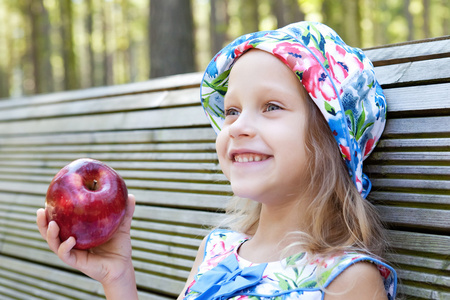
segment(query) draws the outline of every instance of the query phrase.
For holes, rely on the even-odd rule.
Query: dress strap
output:
[[[368,262],[374,264],[379,271],[382,278],[387,295],[389,300],[393,300],[395,296],[397,287],[397,275],[394,269],[387,264],[377,259],[367,255],[356,253],[346,253],[345,255],[327,258],[320,262],[318,271],[325,282],[323,286],[326,288],[334,279],[350,266],[360,262]]]

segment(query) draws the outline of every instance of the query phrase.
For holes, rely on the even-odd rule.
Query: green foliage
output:
[[[147,80],[149,72],[149,43],[158,43],[149,37],[149,1],[137,0],[120,0],[98,1],[93,0],[71,1],[44,0],[22,1],[2,0],[0,4],[0,15],[2,22],[0,29],[0,73],[2,77],[0,85],[0,96],[7,97],[59,91],[68,88],[85,88],[94,86],[126,83]],[[220,36],[219,45],[224,45],[242,34],[256,30],[270,30],[295,21],[308,20],[324,22],[338,32],[345,41],[353,46],[366,47],[450,34],[449,30],[450,9],[447,1],[397,0],[345,0],[341,1],[325,0],[254,0],[250,1],[230,0],[192,0],[195,29],[195,47],[197,70],[202,71],[213,55],[210,43],[216,36]],[[211,13],[215,15],[220,23],[214,28],[210,28]],[[214,1],[217,11],[211,12],[211,1]]]

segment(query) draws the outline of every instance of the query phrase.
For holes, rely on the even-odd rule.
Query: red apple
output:
[[[124,181],[116,171],[102,162],[87,158],[83,158],[74,161],[60,170],[50,183],[46,197],[46,214],[48,222],[54,220],[60,228],[59,238],[64,241],[71,236],[76,237],[76,249],[86,249],[95,247],[108,241],[118,228],[124,217],[127,204],[128,191]]]

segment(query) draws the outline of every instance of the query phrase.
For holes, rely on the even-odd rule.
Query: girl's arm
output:
[[[103,286],[108,300],[121,299],[138,299],[134,270],[132,263],[131,254],[132,253],[130,231],[132,218],[135,207],[135,199],[133,195],[129,195],[126,215],[122,223],[117,231],[109,241],[97,247],[86,250],[73,249],[76,243],[75,238],[71,237],[65,241],[61,242],[59,238],[59,226],[53,221],[48,223],[44,209],[37,210],[37,223],[40,233],[47,242],[50,248],[63,262],[72,267],[79,270],[94,279],[100,282]]]
[[[177,299],[178,300],[182,300],[184,297],[187,289],[194,279],[194,278],[198,271],[198,268],[202,262],[204,257],[205,246],[207,238],[206,236],[201,243],[201,245],[200,245],[192,268],[185,285],[182,291],[179,295]]]
[[[387,296],[385,291],[380,273],[374,264],[366,262],[359,262],[344,271],[334,279],[326,290],[324,300],[387,300]]]

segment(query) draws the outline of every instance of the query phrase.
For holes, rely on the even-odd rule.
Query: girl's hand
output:
[[[55,221],[48,223],[44,209],[38,209],[37,214],[37,225],[42,236],[47,242],[51,250],[66,264],[81,271],[90,277],[100,282],[104,286],[107,296],[109,287],[120,287],[124,288],[126,286],[136,290],[134,271],[131,258],[131,251],[132,253],[130,232],[131,222],[135,207],[135,198],[131,193],[128,197],[128,204],[126,213],[123,221],[117,231],[109,241],[97,247],[86,250],[73,249],[76,243],[75,237],[71,237],[64,241],[60,241],[59,236],[59,228]]]

